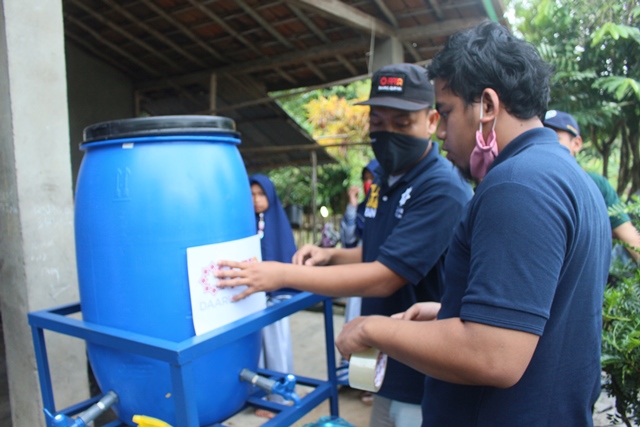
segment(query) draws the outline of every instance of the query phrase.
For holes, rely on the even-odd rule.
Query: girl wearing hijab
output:
[[[261,238],[262,261],[276,261],[290,263],[295,252],[296,248],[292,230],[287,216],[276,193],[275,187],[268,177],[260,174],[250,176],[251,190],[256,217],[258,234]],[[290,331],[289,318],[287,317],[264,327],[262,331],[262,349],[259,367],[283,373],[293,373],[293,356]],[[292,293],[297,293],[292,289],[281,289],[267,294],[267,306],[278,303],[291,297]],[[267,418],[272,418],[276,415],[267,410],[257,409],[256,415]],[[278,395],[269,395],[269,400],[283,403],[284,399]]]

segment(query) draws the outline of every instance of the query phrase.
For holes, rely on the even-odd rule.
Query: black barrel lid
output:
[[[159,116],[116,120],[98,123],[86,127],[83,132],[83,143],[112,139],[147,136],[176,135],[212,133],[234,133],[236,137],[240,137],[235,127],[235,123],[231,118],[217,116],[195,115],[177,115],[173,116]]]

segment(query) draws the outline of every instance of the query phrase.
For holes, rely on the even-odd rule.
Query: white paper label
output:
[[[246,289],[245,286],[230,288],[218,288],[219,280],[213,275],[219,268],[217,262],[220,260],[261,262],[260,240],[258,234],[247,238],[215,244],[187,248],[187,260],[193,322],[196,335],[200,335],[244,317],[266,307],[266,297],[264,292],[258,292],[238,302],[231,302],[232,297]]]

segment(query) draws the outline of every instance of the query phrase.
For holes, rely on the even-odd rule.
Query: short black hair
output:
[[[488,87],[495,90],[506,109],[510,114],[521,119],[528,119],[536,116],[542,119],[547,109],[550,96],[550,79],[553,73],[553,68],[541,58],[536,48],[531,44],[515,37],[501,24],[485,20],[474,28],[454,34],[448,40],[444,48],[433,59],[428,68],[429,79],[439,78],[445,81],[446,87],[453,93],[463,99],[466,105],[478,102],[483,90]]]

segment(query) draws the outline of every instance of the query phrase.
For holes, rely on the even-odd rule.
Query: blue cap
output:
[[[580,136],[580,132],[579,127],[576,121],[570,114],[557,110],[550,110],[546,112],[543,124],[546,127],[568,132],[575,136]]]

